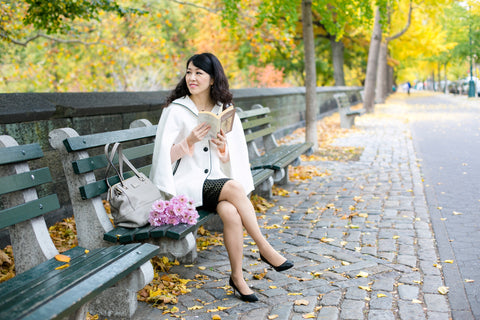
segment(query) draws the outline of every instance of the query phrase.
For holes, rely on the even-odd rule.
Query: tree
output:
[[[413,7],[412,6],[412,0],[410,0],[406,23],[403,29],[393,35],[385,36],[383,41],[380,44],[377,70],[377,74],[375,96],[375,102],[380,103],[384,103],[388,93],[390,92],[391,85],[390,84],[394,81],[390,81],[389,76],[389,71],[387,60],[388,56],[388,46],[390,42],[400,37],[406,33],[411,24],[411,19]],[[391,23],[392,10],[396,9],[389,7],[387,11],[388,16],[387,20]],[[393,71],[390,75],[393,77]]]
[[[375,88],[376,84],[376,78],[378,63],[378,58],[380,46],[382,35],[381,14],[380,7],[377,6],[376,10],[373,30],[371,38],[369,51],[365,83],[364,94],[364,107],[367,112],[372,113],[374,110]]]
[[[304,42],[305,60],[305,67],[306,79],[305,83],[306,93],[306,141],[313,143],[313,149],[315,152],[318,148],[317,128],[316,124],[317,120],[316,101],[316,79],[315,56],[315,50],[312,17],[312,4],[311,0],[302,0],[302,7],[303,35]]]
[[[24,46],[31,42],[41,37],[62,42],[69,41],[53,37],[52,34],[65,32],[71,30],[71,24],[74,20],[79,19],[89,20],[98,19],[100,11],[112,12],[122,17],[129,13],[137,13],[139,10],[128,8],[123,8],[119,6],[115,0],[78,0],[46,1],[24,0],[22,1],[0,2],[0,11],[3,17],[0,21],[0,39],[18,45]],[[33,26],[37,33],[28,36],[23,27]],[[22,19],[17,14],[23,11],[25,13]]]

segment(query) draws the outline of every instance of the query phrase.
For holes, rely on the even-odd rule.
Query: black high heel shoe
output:
[[[260,254],[260,256],[261,260],[269,265],[274,268],[275,271],[279,272],[284,271],[293,267],[294,265],[293,261],[287,260],[280,265],[278,266],[274,266],[268,261]]]
[[[245,295],[240,292],[234,283],[231,277],[230,277],[229,281],[229,285],[234,289],[234,294],[236,290],[240,294],[241,301],[251,302],[255,302],[259,300],[255,294],[253,294]]]

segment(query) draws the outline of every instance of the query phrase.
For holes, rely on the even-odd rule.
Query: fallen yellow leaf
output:
[[[85,254],[88,254],[90,251],[87,249],[85,249],[84,253],[85,251]]]
[[[446,260],[443,262],[452,264],[454,261],[452,260]]]
[[[67,263],[70,262],[71,258],[68,256],[61,254],[57,254],[56,256],[55,254],[55,259],[58,261]]]
[[[309,301],[304,299],[300,299],[302,300],[297,300],[293,303],[296,305],[309,305]]]
[[[368,273],[364,271],[360,271],[357,275],[356,277],[368,277],[369,274]]]
[[[453,211],[453,215],[462,215],[463,213],[455,211]]]
[[[412,299],[412,303],[419,304],[423,303],[419,300],[417,299],[416,299]]]
[[[190,307],[189,306],[188,310],[197,310],[202,309],[205,307],[198,305],[194,305],[196,306]]]
[[[358,288],[359,288],[366,291],[371,291],[372,289],[370,287],[366,286],[358,286]]]
[[[288,293],[288,295],[302,295],[302,293]]]
[[[269,320],[273,320],[279,317],[280,316],[276,314],[274,315],[270,315],[267,317]]]
[[[441,286],[437,289],[440,294],[444,295],[448,293],[449,289],[450,288],[445,286]]]
[[[387,297],[387,295],[382,293],[378,293],[377,296],[379,298],[383,297]]]
[[[307,313],[309,314],[304,314],[302,317],[305,319],[311,319],[316,317],[314,313]]]
[[[212,315],[212,320],[221,320],[221,317],[218,315]]]
[[[198,269],[203,270],[205,270],[207,268],[203,266],[199,266]]]
[[[58,267],[55,268],[55,270],[58,270],[63,269],[69,267],[69,264],[65,264],[63,265],[62,265]]]
[[[475,281],[471,279],[465,279],[465,282],[468,283],[472,283]]]
[[[400,238],[400,236],[396,235],[391,238],[396,239]]]

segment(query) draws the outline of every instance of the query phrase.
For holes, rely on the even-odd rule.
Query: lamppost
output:
[[[468,97],[475,97],[475,84],[473,80],[473,64],[472,45],[471,22],[470,9],[470,5],[469,7],[469,37],[470,57],[470,77],[469,86]]]

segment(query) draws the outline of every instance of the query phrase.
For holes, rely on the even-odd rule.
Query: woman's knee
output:
[[[227,181],[222,189],[221,195],[228,197],[229,196],[237,196],[241,195],[242,196],[246,196],[245,193],[243,186],[238,182],[234,180],[231,180]]]
[[[218,205],[217,206],[217,211],[224,224],[234,223],[236,224],[240,223],[241,225],[241,218],[236,207],[227,201],[220,201]]]

